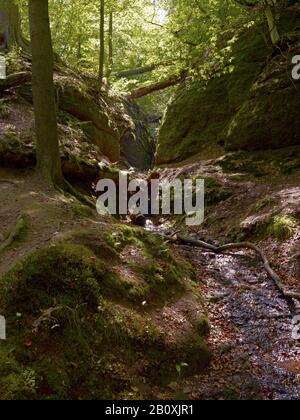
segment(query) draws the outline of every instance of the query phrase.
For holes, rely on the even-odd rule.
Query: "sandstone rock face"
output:
[[[300,53],[300,42],[295,42],[288,52],[283,55],[277,55],[268,62],[254,84],[250,92],[250,97],[245,102],[233,118],[228,127],[226,135],[226,148],[229,150],[253,150],[273,148],[279,148],[285,146],[300,145],[300,122],[299,118],[300,98],[300,85],[292,80],[291,74],[292,68],[292,57]]]
[[[141,170],[148,170],[154,165],[155,145],[154,135],[151,131],[151,127],[149,124],[147,115],[143,111],[138,105],[132,102],[125,102],[125,109],[131,123],[125,128],[121,135],[120,145],[121,151],[121,155],[131,166]]]
[[[220,77],[215,76],[207,82],[197,81],[187,86],[181,86],[167,109],[159,135],[156,162],[159,165],[183,160],[191,156],[198,155],[199,159],[204,158],[208,150],[213,149],[218,154],[223,154],[225,150],[254,150],[285,147],[300,144],[300,122],[297,116],[300,104],[299,83],[291,78],[292,65],[291,60],[294,55],[300,54],[299,32],[300,24],[300,7],[296,5],[286,11],[279,24],[279,28],[284,40],[285,51],[273,50],[267,43],[260,28],[251,28],[242,33],[232,48],[230,72]]]

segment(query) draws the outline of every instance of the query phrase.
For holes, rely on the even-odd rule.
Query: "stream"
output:
[[[265,271],[263,265],[257,257],[250,253],[241,252],[221,254],[217,254],[194,247],[181,245],[180,249],[195,262],[209,318],[211,329],[208,339],[208,343],[213,352],[213,359],[208,371],[183,381],[178,391],[188,398],[197,399],[253,399],[276,400],[300,400],[300,341],[293,338],[293,316],[288,303],[280,293]],[[165,227],[154,227],[149,221],[146,230],[162,234]]]

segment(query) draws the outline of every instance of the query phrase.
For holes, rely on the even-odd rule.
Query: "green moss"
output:
[[[4,120],[9,118],[10,114],[10,110],[9,106],[5,103],[6,102],[0,101],[0,118]]]
[[[36,385],[37,381],[36,376],[36,372],[30,368],[23,368],[14,358],[3,343],[1,343],[0,358],[0,400],[20,400],[35,399],[37,392]]]
[[[103,300],[99,308],[99,315],[96,315],[96,323],[103,329],[103,333],[108,342],[109,342],[113,345],[122,343],[124,345],[130,346],[130,344],[136,344],[142,346],[152,346],[162,341],[161,335],[153,323],[150,317],[146,314],[140,314],[134,310],[118,304],[113,304],[107,300]]]
[[[104,271],[100,263],[95,263],[93,259],[93,255],[87,248],[77,245],[60,245],[37,251],[20,264],[1,279],[1,284],[3,288],[3,293],[1,297],[4,301],[4,307],[8,310],[15,307],[21,314],[38,314],[42,308],[46,308],[59,305],[79,304],[83,302],[96,307],[100,288],[98,280],[102,276]]]
[[[267,61],[252,87],[250,96],[243,104],[234,116],[229,125],[226,134],[226,150],[249,150],[274,149],[288,146],[299,145],[299,136],[300,124],[296,114],[300,104],[299,97],[295,92],[297,88],[285,70],[289,67],[293,55],[297,54],[299,47],[299,43],[294,42],[289,49],[284,59],[281,54],[274,54],[271,59]]]
[[[216,144],[219,139],[219,135],[223,130],[225,126],[226,116],[228,112],[228,103],[226,95],[224,95],[224,87],[228,79],[228,75],[221,78],[215,78],[207,85],[197,82],[185,89],[180,89],[174,100],[170,105],[160,130],[158,144],[156,160],[157,164],[180,161],[203,150],[209,145]],[[216,109],[216,103],[219,103]]]
[[[16,148],[20,147],[21,140],[19,135],[16,131],[16,130],[14,126],[7,125],[1,137],[1,149],[5,148],[10,150]]]
[[[111,246],[116,249],[120,249],[127,245],[134,245],[140,248],[144,248],[143,238],[146,236],[143,231],[133,228],[126,226],[120,225],[116,226],[116,230],[107,234],[106,238],[107,242]]]
[[[209,361],[209,353],[198,332],[173,343],[168,343],[151,318],[151,302],[157,306],[165,303],[167,298],[185,292],[183,279],[193,272],[188,264],[181,266],[161,237],[151,236],[140,230],[116,225],[113,232],[120,236],[112,235],[111,228],[80,230],[63,238],[64,243],[36,251],[20,263],[1,279],[0,307],[2,313],[6,316],[9,335],[6,352],[1,345],[0,354],[0,399],[15,399],[19,396],[28,399],[56,400],[77,399],[110,399],[119,395],[143,398],[145,391],[138,388],[142,381],[152,390],[153,384],[167,383],[177,377],[176,366],[184,361],[190,366],[185,373],[192,372],[195,367],[203,367]],[[133,264],[123,261],[115,250],[116,241],[122,241],[121,253],[130,245],[140,250],[145,257]],[[122,275],[122,267],[137,270],[132,283]],[[136,368],[141,362],[143,367],[142,371]],[[115,265],[120,271],[120,276],[114,269]]]
[[[295,219],[289,216],[284,216],[280,215],[275,217],[274,218],[267,228],[267,233],[274,238],[279,241],[284,241],[289,239],[294,235],[296,226],[297,226],[297,223]]]
[[[203,315],[197,320],[196,327],[197,331],[201,337],[205,336],[209,333],[210,329],[209,322],[207,316]]]
[[[190,156],[206,152],[208,148],[225,143],[227,128],[232,118],[238,110],[250,95],[250,88],[260,72],[261,67],[269,53],[269,49],[267,48],[260,27],[252,27],[240,33],[236,42],[231,46],[232,50],[229,59],[225,64],[224,75],[211,75],[208,83],[196,82],[179,89],[167,111],[159,134],[157,156],[156,160],[158,164],[181,161]]]
[[[147,260],[128,262],[129,267],[136,273],[140,281],[132,281],[126,282],[123,278],[119,283],[119,289],[122,285],[124,295],[124,288],[127,289],[127,295],[129,299],[138,300],[151,300],[160,299],[164,300],[171,296],[181,293],[185,290],[184,279],[188,277],[193,277],[194,273],[190,264],[181,259],[176,260],[167,244],[162,236],[158,235],[147,234],[144,230],[120,225],[114,232],[110,233],[106,236],[109,245],[120,252],[128,246],[135,246]]]
[[[211,357],[211,353],[203,339],[198,333],[189,333],[182,342],[171,344],[164,349],[162,348],[158,354],[156,354],[156,358],[158,367],[157,374],[159,382],[165,384],[169,384],[170,380],[174,379],[174,375],[187,376],[194,373],[196,370],[201,371],[209,362]],[[180,366],[180,373],[178,367],[178,366]]]
[[[73,207],[74,216],[77,217],[82,218],[86,218],[94,216],[95,212],[89,207],[85,205],[79,203],[75,203]]]
[[[26,236],[28,227],[26,214],[22,213],[14,224],[10,226],[2,236],[2,241],[3,241],[7,240],[13,233],[14,241],[21,240]],[[3,251],[7,248],[3,248],[2,252]]]
[[[275,200],[274,197],[268,196],[267,196],[262,199],[258,200],[252,209],[252,213],[259,213],[260,211],[270,207],[275,204]]]

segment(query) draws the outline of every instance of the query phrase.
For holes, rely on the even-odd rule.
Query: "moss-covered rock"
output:
[[[202,83],[194,83],[190,86],[186,88],[181,88],[170,105],[165,116],[160,130],[156,158],[157,164],[179,161],[198,153],[211,143],[215,143],[218,135],[224,128],[224,123],[228,110],[228,104],[227,99],[224,94],[224,87],[228,79],[226,75],[211,82],[206,86]],[[218,102],[218,107],[215,106]]]
[[[141,170],[151,169],[154,163],[155,145],[154,136],[150,129],[147,116],[140,106],[133,102],[125,101],[124,104],[124,110],[128,116],[128,124],[124,126],[121,136],[121,154],[131,166]]]
[[[153,317],[153,309],[158,310],[170,299],[175,300],[186,293],[186,281],[194,275],[190,265],[181,261],[164,242],[162,238],[146,234],[141,230],[119,225],[112,227],[105,225],[101,229],[94,227],[69,233],[57,238],[55,245],[35,251],[0,279],[0,302],[1,312],[7,319],[8,340],[0,349],[0,399],[63,399],[155,398],[153,387],[167,385],[179,375],[176,366],[185,364],[184,374],[203,368],[209,361],[210,355],[197,324],[177,340],[169,342],[159,328]]]
[[[171,102],[165,115],[159,136],[156,163],[161,164],[181,161],[192,155],[205,156],[215,157],[224,153],[223,144],[227,150],[254,150],[286,147],[300,144],[300,125],[297,115],[300,104],[300,97],[298,93],[298,82],[291,79],[292,63],[291,58],[299,53],[299,41],[300,9],[298,4],[286,9],[279,20],[278,26],[283,39],[282,43],[284,51],[274,50],[268,43],[262,27],[252,27],[242,32],[232,46],[230,62],[223,76],[213,76],[206,82],[198,81],[180,88]]]
[[[220,77],[216,76],[211,78],[208,82],[195,82],[188,86],[181,87],[167,109],[159,135],[157,154],[156,160],[158,164],[180,161],[188,157],[202,152],[207,148],[224,141],[224,132],[231,118],[248,96],[250,88],[258,75],[262,64],[270,51],[266,45],[262,34],[258,29],[252,28],[242,33],[239,39],[232,47],[232,61],[230,65],[230,72]]]
[[[230,122],[226,136],[226,148],[229,150],[250,150],[280,148],[286,146],[300,145],[300,122],[297,116],[300,105],[299,85],[291,79],[292,61],[292,57],[299,53],[300,43],[295,43],[284,55],[277,55],[266,65],[251,89],[250,96]]]

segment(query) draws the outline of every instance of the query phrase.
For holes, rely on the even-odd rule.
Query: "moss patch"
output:
[[[282,215],[274,217],[272,221],[267,228],[267,231],[268,235],[279,241],[284,241],[289,239],[294,235],[297,225],[297,223],[295,219],[289,216],[285,216]]]
[[[165,385],[178,376],[176,369],[177,364],[185,363],[188,367],[184,373],[192,372],[195,368],[200,369],[208,363],[210,357],[209,352],[197,328],[178,342],[169,343],[153,322],[149,304],[163,305],[169,297],[175,298],[185,293],[184,283],[192,273],[191,266],[178,264],[178,259],[160,237],[148,235],[138,229],[118,225],[113,228],[105,226],[102,231],[94,229],[76,231],[58,240],[56,245],[36,251],[21,262],[1,279],[0,308],[7,321],[8,340],[0,350],[0,399],[69,399],[154,398],[153,387]],[[132,284],[122,276],[123,270],[134,274]],[[133,250],[138,252],[134,262],[127,258]],[[140,290],[140,294],[133,293],[132,289]],[[145,298],[147,305],[142,305]]]

